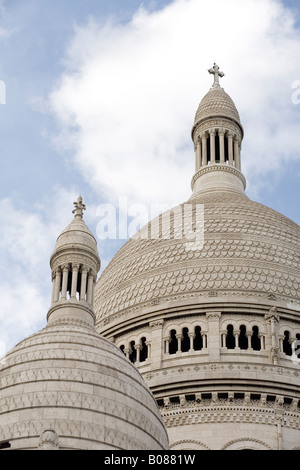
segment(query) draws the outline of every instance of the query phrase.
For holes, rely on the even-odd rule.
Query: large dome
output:
[[[171,221],[170,239],[164,239],[164,233],[157,239],[146,238],[145,234],[151,226],[158,226],[159,217],[123,246],[101,276],[96,287],[96,309],[97,319],[100,324],[113,323],[132,315],[143,315],[143,309],[157,303],[170,303],[193,298],[197,299],[215,296],[220,299],[239,298],[246,302],[252,298],[266,300],[274,298],[286,305],[300,300],[300,237],[298,225],[272,209],[252,201],[245,195],[227,192],[205,193],[193,199],[188,204],[180,206],[180,213],[191,204],[196,214],[197,206],[204,209],[204,245],[198,249],[191,246],[191,229],[185,238],[179,240],[173,236],[182,223],[178,208],[160,218]],[[202,223],[196,229],[197,239],[201,240]]]
[[[99,278],[95,290],[96,327],[105,337],[110,338],[139,369],[157,400],[168,432],[170,445],[172,450],[275,449],[293,449],[298,447],[300,440],[299,417],[299,360],[296,347],[300,338],[299,320],[300,304],[300,231],[298,225],[276,211],[249,199],[245,193],[246,181],[241,171],[241,150],[243,131],[235,105],[229,96],[220,88],[219,79],[225,75],[215,63],[208,73],[214,74],[214,85],[200,103],[192,131],[195,156],[195,173],[192,179],[192,195],[188,201],[159,216],[143,228],[122,247]]]
[[[52,434],[52,447],[58,445],[60,449],[117,449],[139,450],[144,449],[162,449],[168,446],[166,433],[154,398],[137,370],[111,342],[103,338],[90,326],[71,317],[69,319],[48,324],[43,330],[21,342],[7,354],[1,366],[0,381],[1,396],[0,403],[0,441],[9,443],[13,449],[35,449],[42,445],[44,433]],[[57,435],[57,443],[53,437]]]

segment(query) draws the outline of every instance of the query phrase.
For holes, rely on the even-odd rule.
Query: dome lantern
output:
[[[195,174],[192,180],[192,189],[194,194],[200,191],[215,190],[230,190],[243,193],[246,186],[246,181],[241,171],[241,145],[244,133],[240,120],[239,114],[233,101],[220,85],[219,79],[226,75],[220,71],[219,65],[215,65],[207,71],[214,76],[214,82],[208,93],[204,97],[201,102],[196,113],[192,134],[195,152]]]
[[[69,315],[70,307],[73,315],[77,316],[94,325],[95,317],[93,311],[94,290],[97,274],[100,268],[100,259],[98,253],[96,240],[83,220],[83,212],[86,208],[80,195],[74,204],[75,208],[73,211],[74,218],[67,228],[60,234],[57,240],[55,248],[50,260],[50,264],[52,271],[52,279],[53,283],[52,292],[51,307],[47,316],[48,322],[55,321],[59,318]]]

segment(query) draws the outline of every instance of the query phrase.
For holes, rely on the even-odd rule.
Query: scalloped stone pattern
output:
[[[180,219],[170,215],[171,224],[171,239],[146,239],[145,235],[151,223],[141,230],[141,239],[134,238],[125,243],[99,278],[96,286],[95,307],[98,322],[106,324],[116,313],[126,310],[137,310],[158,300],[161,302],[190,297],[207,296],[213,291],[220,295],[228,295],[251,296],[267,298],[272,295],[284,301],[300,300],[300,231],[298,225],[283,215],[261,204],[251,201],[246,195],[221,192],[213,192],[189,200],[195,212],[197,204],[204,204],[204,244],[201,250],[187,250],[187,239],[178,239],[172,235],[179,232]],[[159,226],[159,218],[151,222]]]
[[[240,117],[236,107],[233,101],[229,95],[221,88],[211,88],[207,94],[203,98],[200,103],[195,116],[195,124],[200,120],[202,120],[216,116],[221,116],[229,118],[234,120],[240,123]]]
[[[13,449],[37,449],[40,435],[45,431],[51,429],[59,436],[59,448],[64,449],[125,449],[129,450],[150,449],[168,449],[168,439],[154,398],[137,370],[113,344],[99,335],[94,328],[89,327],[82,322],[71,319],[49,325],[38,333],[22,341],[8,353],[0,367],[0,441],[10,441]]]

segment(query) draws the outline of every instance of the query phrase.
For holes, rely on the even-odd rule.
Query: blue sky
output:
[[[0,130],[1,182],[0,189],[1,225],[0,274],[1,278],[0,339],[3,348],[10,348],[19,340],[43,326],[50,300],[51,286],[49,260],[57,235],[70,222],[73,202],[80,192],[87,206],[86,221],[96,235],[99,218],[97,208],[104,203],[118,204],[119,197],[127,197],[129,205],[139,202],[147,206],[157,203],[171,206],[184,201],[190,196],[190,183],[194,168],[194,155],[190,132],[198,103],[212,84],[207,70],[215,60],[226,73],[222,85],[238,106],[245,132],[242,154],[242,168],[248,182],[247,193],[251,198],[279,211],[299,224],[300,132],[300,92],[300,61],[300,3],[296,0],[210,0],[144,0],[0,0],[0,80],[6,84],[6,103],[0,105]],[[97,240],[103,268],[125,240]]]

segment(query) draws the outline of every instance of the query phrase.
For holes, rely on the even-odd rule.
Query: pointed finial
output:
[[[86,210],[86,206],[84,205],[82,201],[83,201],[81,196],[79,196],[76,203],[75,201],[74,204],[75,208],[72,212],[74,215],[75,213],[75,217],[83,219],[83,211]]]
[[[219,66],[214,63],[213,67],[208,70],[209,73],[214,75],[214,80],[213,87],[220,87],[219,78],[220,77],[224,77],[225,75],[222,71],[221,73]]]

